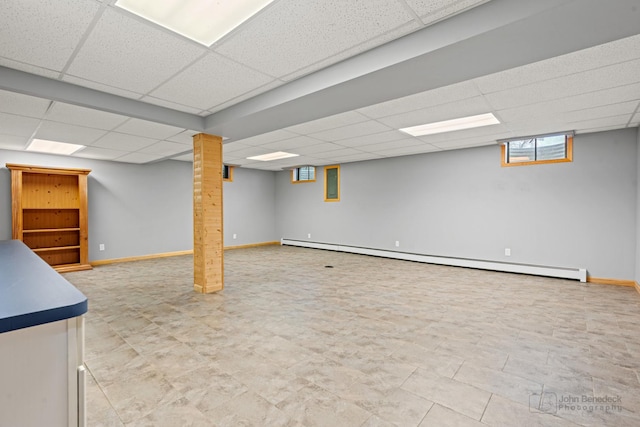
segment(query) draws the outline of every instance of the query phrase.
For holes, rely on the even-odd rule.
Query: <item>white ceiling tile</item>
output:
[[[163,156],[159,155],[143,153],[134,152],[114,159],[115,161],[120,162],[133,163],[138,164],[142,164],[150,162],[157,160],[162,159]]]
[[[100,6],[96,2],[83,0],[30,1],[26,0],[3,0],[0,15],[0,55],[18,61],[58,71],[62,70],[76,48]]]
[[[407,138],[407,134],[401,132],[396,130],[391,130],[393,131],[388,131],[379,133],[351,138],[344,139],[340,140],[337,144],[341,146],[348,147],[356,148],[361,146],[400,140]]]
[[[4,113],[0,113],[0,133],[5,135],[22,136],[30,137],[34,132],[40,123],[40,120],[33,118]]]
[[[219,111],[253,97],[261,94],[277,87],[283,84],[284,82],[280,80],[274,80],[266,84],[260,86],[239,96],[233,98],[227,101],[209,108],[205,115],[205,116]]]
[[[406,138],[404,139],[388,142],[379,143],[370,145],[360,146],[357,149],[368,152],[375,152],[397,148],[412,147],[410,146],[422,145],[425,143],[417,138]]]
[[[232,163],[236,166],[249,167],[253,168],[254,165],[261,165],[269,162],[263,162],[254,160],[250,160],[245,158],[237,158],[239,159],[234,159]],[[225,161],[227,160],[222,160]]]
[[[316,139],[304,136],[296,136],[296,137],[261,145],[261,147],[274,150],[275,151],[284,151],[296,149],[317,144],[322,142]]]
[[[296,79],[334,64],[338,62],[356,55],[401,37],[422,28],[421,24],[417,21],[413,20],[390,31],[368,40],[353,47],[347,49],[339,53],[305,67],[299,69],[292,73],[280,77],[283,81],[288,81]]]
[[[581,134],[592,133],[608,131],[614,130],[621,129],[621,125],[616,125],[614,126],[605,126],[590,128],[581,129],[577,131],[576,130],[576,134]]]
[[[440,151],[440,148],[433,146],[429,144],[423,144],[421,145],[389,149],[377,151],[376,154],[387,157],[400,156],[406,155],[427,153],[436,151]]]
[[[586,93],[638,83],[638,77],[640,73],[640,59],[570,75],[488,94],[484,96],[494,108],[499,110],[578,95]]]
[[[491,93],[560,77],[608,66],[622,62],[640,58],[640,34],[616,41],[530,64],[482,77],[474,80],[483,93]]]
[[[353,124],[316,133],[309,135],[311,137],[326,141],[338,141],[344,139],[390,131],[389,127],[376,121],[371,120],[365,122]]]
[[[203,48],[161,30],[153,26],[144,24],[122,12],[107,8],[68,69],[68,74],[139,93],[146,94],[203,54]]]
[[[414,17],[400,2],[383,0],[356,1],[326,0],[321,2],[284,1],[276,2],[253,19],[241,30],[232,35],[215,48],[220,53],[241,63],[249,64],[254,68],[275,77],[280,77],[337,54],[345,50],[382,35],[411,21]]]
[[[6,58],[0,57],[0,65],[5,67],[14,69],[49,78],[56,79],[60,77],[60,72],[48,69],[41,67],[34,66],[11,60]]]
[[[420,16],[425,24],[431,23],[453,15],[460,12],[479,5],[488,1],[489,0],[406,0],[406,3],[414,10],[416,14]]]
[[[359,109],[357,111],[371,118],[379,118],[417,110],[475,97],[482,95],[471,81],[467,81],[415,94],[381,103]]]
[[[112,160],[123,155],[128,154],[128,152],[119,150],[114,150],[102,148],[94,147],[87,147],[73,154],[74,157],[78,157],[94,159],[105,160]]]
[[[178,134],[165,139],[169,140],[167,141],[175,142],[187,145],[191,147],[193,146],[193,136],[201,132],[190,130],[186,130]]]
[[[232,152],[232,156],[239,158],[244,158],[261,155],[271,153],[275,150],[266,149],[262,147],[258,146],[249,146],[251,147],[239,149]],[[224,148],[223,151],[224,153]]]
[[[173,77],[151,93],[155,97],[176,102],[196,108],[207,109],[235,98],[273,81],[273,78],[212,52],[207,55]]]
[[[357,123],[363,122],[369,120],[369,118],[355,111],[349,111],[347,112],[326,117],[286,128],[289,131],[299,134],[306,135]]]
[[[96,147],[133,152],[149,146],[159,141],[158,140],[113,132],[111,132],[101,138],[91,145]]]
[[[188,162],[193,162],[193,153],[187,153],[189,154],[184,154],[179,156],[173,157],[172,160],[176,160]]]
[[[443,149],[456,149],[466,147],[477,146],[490,145],[494,145],[498,146],[497,141],[499,139],[503,139],[504,135],[502,134],[498,134],[500,135],[490,136],[466,138],[437,142],[439,143],[433,143],[434,146]]]
[[[122,133],[156,139],[165,139],[171,137],[176,136],[184,131],[184,129],[169,125],[152,122],[135,118],[131,118],[126,122],[116,128],[115,131]]]
[[[20,136],[0,134],[0,149],[17,150],[23,150],[26,146],[30,138],[27,136]]]
[[[48,100],[6,91],[0,91],[0,112],[36,118],[42,118],[45,114],[51,102]]]
[[[362,153],[358,154],[341,156],[331,159],[331,163],[344,163],[370,160],[382,158],[383,156],[379,154],[375,153]]]
[[[580,130],[601,127],[613,127],[622,128],[626,127],[632,118],[631,114],[617,116],[607,117],[596,119],[581,121],[570,122],[571,128],[577,131],[582,131]]]
[[[201,109],[191,107],[173,102],[162,99],[155,98],[151,96],[145,96],[141,98],[141,101],[151,104],[179,111],[185,112],[191,114],[200,114]]]
[[[591,92],[534,104],[521,106],[498,111],[497,113],[504,122],[509,122],[526,120],[532,117],[544,115],[551,115],[562,112],[572,111],[620,103],[633,100],[640,100],[640,83],[628,85]]]
[[[111,130],[126,121],[128,117],[120,115],[58,102],[54,102],[53,106],[48,112],[46,116],[47,120],[93,128],[107,130]]]
[[[321,159],[328,158],[334,158],[344,156],[354,155],[358,154],[362,154],[363,151],[350,148],[341,148],[341,149],[326,151],[313,153],[313,157]]]
[[[68,75],[63,75],[62,80],[76,85],[89,88],[119,96],[134,99],[140,99],[143,94],[135,92],[112,86],[107,85],[90,80]]]
[[[107,133],[107,132],[103,130],[68,124],[44,120],[35,135],[35,138],[75,144],[86,145],[90,145],[98,139]]]
[[[638,101],[631,101],[622,103],[591,108],[572,111],[560,114],[560,117],[568,122],[574,122],[590,120],[595,120],[597,119],[634,113],[638,105]]]
[[[234,152],[250,149],[254,146],[248,145],[246,145],[240,142],[229,142],[227,143],[223,143],[223,153],[225,154],[229,154],[236,153]]]
[[[232,142],[233,143],[238,142],[244,145],[257,146],[279,141],[299,136],[298,134],[291,132],[287,130],[275,130],[277,131],[270,132],[252,137]]]
[[[467,99],[460,100],[423,109],[412,111],[406,113],[385,117],[377,120],[393,128],[398,129],[413,126],[441,121],[459,118],[481,114],[489,112],[493,110],[482,96],[479,96]]]
[[[316,144],[311,146],[302,147],[295,150],[296,154],[305,155],[309,155],[315,157],[316,153],[320,153],[330,151],[335,151],[340,150],[346,148],[332,143],[325,142],[325,143]]]
[[[137,151],[141,153],[156,154],[166,156],[179,154],[192,150],[191,148],[186,146],[182,144],[166,141],[161,141]]]

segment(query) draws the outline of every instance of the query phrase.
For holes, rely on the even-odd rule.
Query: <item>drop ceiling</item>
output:
[[[311,1],[278,0],[208,48],[113,6],[114,0],[54,0],[44,1],[4,0],[0,17],[0,149],[23,150],[32,138],[48,139],[88,146],[72,156],[142,164],[168,159],[191,161],[191,135],[204,132],[225,136],[224,162],[244,167],[274,170],[305,164],[324,165],[496,144],[497,139],[569,130],[586,133],[640,125],[640,0],[538,0],[534,2],[515,0],[336,0]],[[492,112],[502,124],[414,138],[397,130],[403,127]],[[293,152],[300,156],[266,163],[246,158],[276,151]]]

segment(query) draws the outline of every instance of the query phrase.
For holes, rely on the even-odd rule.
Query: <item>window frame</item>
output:
[[[234,166],[223,164],[222,173],[223,181],[228,182],[233,182],[233,172]],[[224,169],[227,168],[228,172],[227,176],[225,179],[224,174]]]
[[[304,165],[306,166],[301,166],[291,169],[290,176],[290,182],[293,184],[316,182],[317,176],[317,169],[315,166],[309,165]],[[303,180],[296,180],[294,179],[296,171],[305,167],[310,167],[314,168],[314,177],[311,181],[311,179]],[[299,177],[299,173],[298,171],[298,175]]]
[[[573,133],[557,133],[555,134],[550,134],[534,136],[531,137],[517,138],[501,141],[501,167],[524,166],[543,164],[561,163],[572,162],[573,160]],[[537,160],[521,162],[507,162],[508,146],[510,142],[520,141],[524,139],[535,139],[552,136],[559,136],[564,134],[565,138],[565,157],[561,159]]]
[[[328,166],[324,166],[323,175],[324,173],[324,202],[340,202],[340,165],[330,165]],[[337,198],[331,199],[327,198],[327,181],[328,176],[327,171],[329,169],[337,169]]]

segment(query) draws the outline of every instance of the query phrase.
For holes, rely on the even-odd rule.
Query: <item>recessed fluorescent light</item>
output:
[[[121,0],[117,0],[115,5],[132,13],[157,24],[206,46],[210,46],[218,40],[271,3],[274,0]]]
[[[33,139],[31,143],[27,146],[26,150],[29,151],[40,152],[44,153],[66,155],[70,155],[85,147],[84,145],[80,145],[60,142],[38,139]]]
[[[257,156],[247,157],[247,159],[252,160],[266,161],[270,161],[300,156],[297,154],[290,153],[279,151],[279,152],[275,152]]]
[[[399,130],[414,136],[420,136],[447,132],[486,126],[500,123],[498,119],[491,113],[484,114],[449,120],[400,129]]]

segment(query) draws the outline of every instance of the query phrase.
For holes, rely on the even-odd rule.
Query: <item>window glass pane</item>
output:
[[[223,179],[228,179],[229,177],[229,167],[227,165],[223,165],[222,172]]]
[[[510,141],[508,144],[508,154],[507,163],[527,162],[535,160],[535,139],[525,139],[527,140]]]
[[[329,169],[325,169],[326,177],[326,199],[338,199],[338,168],[331,168]]]
[[[564,159],[566,156],[566,135],[556,135],[554,136],[546,137],[537,139],[537,160],[545,160]]]
[[[297,168],[293,169],[293,181],[299,181],[300,179],[300,168]]]

